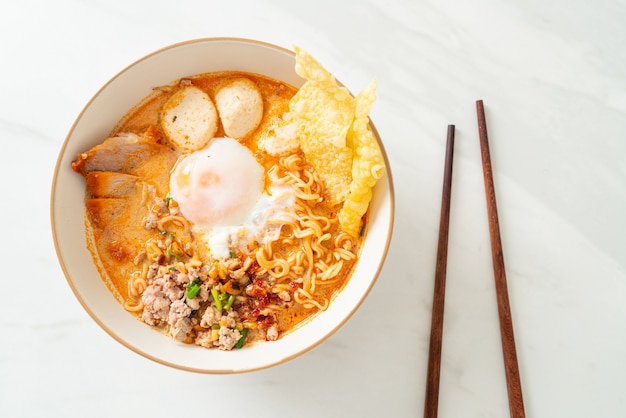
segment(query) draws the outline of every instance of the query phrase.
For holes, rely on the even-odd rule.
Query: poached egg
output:
[[[278,237],[281,222],[293,219],[295,195],[291,187],[273,184],[271,175],[269,187],[265,188],[265,171],[252,154],[249,149],[234,139],[228,137],[213,138],[205,148],[182,156],[175,165],[170,176],[170,196],[178,202],[182,214],[194,224],[191,231],[200,235],[214,258],[227,258],[233,250],[241,250],[245,251],[256,242],[262,244]]]

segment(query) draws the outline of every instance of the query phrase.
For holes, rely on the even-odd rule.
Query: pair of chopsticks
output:
[[[483,100],[477,100],[476,106],[487,207],[498,310],[510,413],[510,417],[519,418],[525,417],[519,372],[507,286],[496,201]],[[439,234],[436,264],[427,377],[424,418],[437,418],[442,344],[447,254],[449,225],[455,125],[448,125]]]

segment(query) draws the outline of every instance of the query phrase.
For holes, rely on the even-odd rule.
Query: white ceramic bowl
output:
[[[72,171],[71,162],[78,154],[101,142],[127,110],[149,94],[153,87],[168,84],[184,76],[223,70],[238,70],[262,74],[298,87],[305,81],[294,72],[295,58],[292,51],[262,42],[235,38],[209,38],[180,43],[159,50],[139,60],[123,70],[98,91],[80,114],[71,129],[60,151],[54,175],[51,198],[51,219],[53,236],[58,257],[68,283],[77,298],[88,313],[105,331],[123,345],[145,357],[175,368],[204,373],[233,373],[263,369],[286,361],[306,352],[324,341],[349,319],[365,298],[376,280],[385,259],[392,233],[394,210],[393,187],[387,157],[379,138],[379,143],[387,164],[386,174],[376,185],[370,208],[369,229],[359,262],[349,282],[327,310],[302,327],[274,342],[259,343],[243,349],[226,352],[177,343],[140,322],[124,310],[111,294],[98,274],[86,245],[84,222],[84,179]]]

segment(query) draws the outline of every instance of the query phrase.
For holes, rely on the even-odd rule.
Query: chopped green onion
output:
[[[172,197],[168,197],[164,200],[166,200],[166,205],[169,207],[170,204],[172,199],[173,199]]]
[[[224,310],[226,310],[230,309],[235,299],[235,295],[230,294],[229,296],[228,294],[228,298],[225,305],[224,306]]]
[[[177,271],[177,268],[174,266],[172,266],[168,268],[170,269],[168,270],[173,271]]]
[[[223,302],[227,300],[228,298],[228,294],[224,293],[219,293],[218,297],[221,302]]]
[[[188,299],[192,299],[198,294],[200,290],[200,286],[198,285],[192,287],[188,290],[187,297]]]
[[[243,328],[240,332],[241,336],[239,340],[237,342],[234,347],[238,349],[243,347],[244,341],[248,332],[248,330],[247,328]]]
[[[214,288],[210,290],[215,303],[217,311],[220,312],[222,311],[222,303],[219,297],[219,293],[217,289],[215,288]]]
[[[199,278],[195,278],[193,281],[185,285],[185,288],[187,288],[187,297],[188,299],[192,299],[198,294],[201,289],[201,282]]]
[[[237,254],[234,252],[230,252],[230,257],[233,258],[237,258]]]
[[[165,230],[158,230],[159,234],[163,235],[172,239],[176,238],[175,237],[174,234],[171,233]]]
[[[194,280],[184,285],[184,287],[188,289],[189,288],[194,285],[198,285],[201,284],[201,281],[199,277],[196,277]]]
[[[215,330],[219,330],[220,328],[220,324],[218,323],[214,323],[211,327],[211,329]]]
[[[166,254],[169,256],[173,256],[178,261],[180,261],[180,259],[179,255],[172,251],[172,245],[170,245],[167,250]]]

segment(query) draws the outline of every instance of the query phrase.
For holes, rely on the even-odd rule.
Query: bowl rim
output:
[[[129,343],[110,327],[97,315],[76,286],[67,265],[66,256],[63,252],[57,228],[57,219],[58,215],[55,201],[60,172],[63,168],[63,158],[66,154],[69,143],[77,127],[94,102],[100,97],[107,88],[131,69],[153,57],[174,49],[199,43],[230,42],[238,42],[260,46],[278,51],[295,57],[295,52],[286,48],[263,41],[248,38],[234,37],[204,37],[173,43],[155,50],[134,61],[119,71],[97,90],[75,118],[59,150],[53,174],[50,195],[50,217],[52,237],[57,258],[67,283],[82,307],[97,324],[103,330],[116,341],[137,354],[153,361],[176,369],[207,374],[229,374],[249,372],[265,369],[281,364],[300,356],[318,346],[335,334],[354,314],[360,307],[377,281],[386,259],[392,238],[395,216],[395,193],[392,174],[387,154],[379,134],[370,118],[370,125],[380,148],[385,164],[385,174],[383,178],[386,182],[389,213],[386,237],[375,271],[371,273],[372,278],[358,300],[336,325],[327,331],[314,342],[277,360],[252,367],[237,369],[227,369],[194,367],[175,363],[151,354],[141,348]],[[193,74],[182,74],[181,77]],[[303,325],[307,325],[308,319]]]

